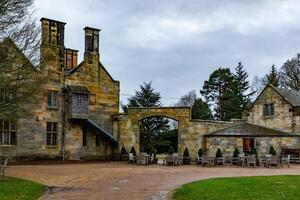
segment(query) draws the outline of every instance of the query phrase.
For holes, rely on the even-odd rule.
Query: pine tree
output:
[[[271,69],[267,75],[266,73],[265,80],[265,84],[270,84],[276,87],[279,87],[279,81],[280,79],[279,74],[275,66],[276,65],[272,65]]]
[[[239,118],[241,118],[242,113],[247,107],[250,103],[251,99],[251,97],[253,94],[253,92],[248,93],[249,88],[250,90],[250,85],[248,79],[248,74],[244,68],[241,62],[239,62],[237,67],[235,68],[235,72],[234,77],[236,81],[237,87],[237,95],[239,99],[239,107],[237,108],[239,113]]]
[[[213,118],[212,113],[207,103],[203,101],[202,100],[201,98],[197,98],[194,102],[193,106],[192,107],[192,119],[196,119],[211,120]]]
[[[203,89],[199,92],[206,98],[206,102],[210,103],[214,105],[214,117],[219,120],[223,120],[227,121],[233,118],[238,118],[240,115],[240,110],[235,109],[237,104],[238,106],[240,101],[237,93],[238,91],[237,86],[237,82],[232,74],[228,68],[219,68],[210,75],[209,80],[205,81],[203,85]]]

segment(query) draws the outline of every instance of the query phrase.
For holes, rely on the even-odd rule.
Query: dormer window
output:
[[[274,114],[274,104],[272,103],[268,104],[264,104],[263,113],[264,116],[273,116]]]

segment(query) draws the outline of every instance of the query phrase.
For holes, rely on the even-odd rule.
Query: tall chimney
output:
[[[42,26],[42,44],[52,45],[56,45],[62,47],[64,47],[64,27],[66,23],[50,19],[45,18],[41,18]]]
[[[84,28],[85,32],[85,54],[90,53],[99,54],[99,32],[102,30],[98,29],[89,27],[86,27]]]

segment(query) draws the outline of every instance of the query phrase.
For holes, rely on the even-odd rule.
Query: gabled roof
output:
[[[243,122],[243,123],[236,124],[232,126],[212,132],[204,135],[206,137],[299,137],[299,135],[276,129],[270,128],[263,126],[247,122]]]
[[[90,93],[88,89],[84,86],[72,85],[67,85],[68,90],[73,93],[88,94]]]
[[[268,83],[260,93],[253,103],[251,105],[249,108],[249,109],[253,107],[253,106],[260,97],[264,92],[266,89],[266,88],[270,87],[280,95],[284,100],[288,102],[291,106],[296,107],[300,106],[300,92],[296,90],[291,90],[282,88],[274,87],[273,85],[269,84]]]

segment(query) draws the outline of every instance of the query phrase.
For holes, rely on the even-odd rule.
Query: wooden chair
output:
[[[1,180],[5,181],[5,170],[7,167],[8,162],[9,158],[7,158],[9,157],[5,158],[3,165],[0,165],[0,171],[2,175],[2,179]]]
[[[258,157],[257,162],[258,160],[258,165],[261,166],[266,167],[266,161],[267,163],[266,158],[267,157]]]
[[[278,158],[275,156],[273,154],[270,158],[270,159],[267,160],[267,167],[272,166],[278,167],[279,162],[278,164]]]
[[[257,161],[255,155],[251,155],[247,157],[247,166],[250,167],[252,165],[255,169]]]
[[[204,165],[209,166],[210,166],[210,160],[208,156],[206,155],[205,154],[202,158],[202,166],[206,166]]]
[[[224,167],[225,162],[225,158],[223,157],[220,157],[216,158],[216,163],[219,167],[219,165],[223,165]]]
[[[168,155],[166,158],[166,165],[171,165],[175,166],[176,164],[176,160],[174,156],[172,155]]]
[[[282,157],[281,160],[281,166],[282,168],[285,163],[290,169],[290,155],[287,155],[287,157]]]
[[[141,165],[142,164],[147,165],[148,163],[148,161],[147,156],[143,155],[139,155],[141,156],[137,156],[137,165]]]
[[[183,165],[183,157],[181,156],[177,156],[177,164],[179,165]]]
[[[154,164],[154,154],[151,154],[148,161],[150,165],[151,164]]]
[[[229,166],[236,165],[238,167],[240,162],[239,161],[239,157],[231,157],[231,165]]]

